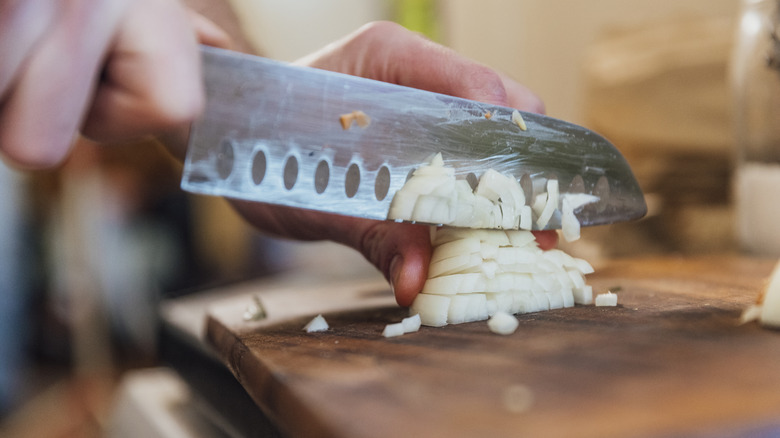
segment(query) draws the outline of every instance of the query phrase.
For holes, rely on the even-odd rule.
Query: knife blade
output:
[[[189,192],[275,204],[385,221],[394,195],[413,172],[433,154],[441,153],[447,165],[455,168],[456,178],[477,178],[488,169],[515,176],[522,183],[530,203],[551,178],[557,179],[560,193],[587,193],[600,199],[574,212],[583,227],[640,218],[647,212],[643,194],[627,162],[615,146],[594,131],[557,119],[533,113],[521,113],[526,131],[512,121],[513,109],[333,72],[299,66],[210,47],[201,48],[206,95],[206,111],[192,126],[180,187]],[[341,116],[357,112],[371,118],[368,126],[342,125]],[[556,214],[543,228],[561,228],[560,214]]]

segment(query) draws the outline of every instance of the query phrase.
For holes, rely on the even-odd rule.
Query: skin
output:
[[[207,19],[190,11],[175,0],[6,0],[0,3],[0,53],[5,54],[0,67],[0,151],[8,164],[27,169],[54,167],[65,159],[77,134],[108,144],[154,136],[164,139],[173,154],[182,159],[188,126],[203,110],[204,96],[198,58],[198,43],[230,48],[229,37]],[[535,112],[544,112],[542,101],[526,88],[490,68],[474,62],[393,23],[379,22],[370,24],[304,58],[297,63]],[[431,251],[428,227],[372,221],[254,203],[234,202],[235,208],[260,230],[280,236],[306,240],[329,239],[355,248],[380,270],[392,285],[398,304],[408,307],[425,282]],[[554,231],[536,234],[541,247],[552,248],[558,241]]]

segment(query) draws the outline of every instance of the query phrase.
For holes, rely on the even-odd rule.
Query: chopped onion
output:
[[[543,208],[537,219],[537,225],[539,229],[544,229],[554,213],[558,208],[559,196],[559,188],[558,181],[554,179],[547,180],[547,198]]]
[[[419,330],[421,326],[421,319],[419,314],[416,314],[409,317],[405,318],[401,321],[404,331],[404,333],[408,333],[415,332]]]
[[[419,314],[422,325],[437,327],[447,325],[447,318],[451,300],[449,297],[438,295],[419,293],[410,307],[411,314]]]
[[[574,212],[583,205],[599,200],[595,196],[584,194],[560,194],[558,179],[548,178],[543,185],[535,187],[535,196],[527,198],[518,178],[490,169],[482,173],[473,189],[468,180],[456,178],[454,168],[445,166],[443,156],[438,152],[417,169],[392,200],[388,219],[418,222],[441,225],[430,232],[433,252],[425,285],[411,306],[411,315],[418,314],[422,325],[439,326],[487,319],[499,312],[516,313],[534,312],[593,303],[593,289],[586,284],[584,276],[594,271],[590,264],[558,250],[542,251],[530,230],[535,226],[542,230],[559,214],[567,241],[579,237],[579,222]]]
[[[382,333],[384,337],[394,337],[403,335],[405,333],[404,329],[403,324],[399,322],[400,323],[387,324],[384,329]]]
[[[512,117],[512,122],[516,124],[521,130],[525,131],[527,130],[527,126],[522,116],[519,111],[515,110],[512,114],[511,119]]]
[[[595,299],[595,306],[617,306],[617,294],[607,291],[609,292],[598,294]]]
[[[487,319],[501,311],[512,314],[533,312],[574,306],[576,304],[591,304],[593,300],[592,288],[586,284],[584,275],[593,271],[592,266],[585,261],[571,256],[558,249],[544,251],[539,248],[532,232],[517,230],[477,230],[442,227],[431,230],[431,238],[434,248],[428,279],[412,305],[412,314],[419,313],[423,325],[439,326]]]
[[[780,328],[780,262],[778,262],[770,275],[765,287],[762,291],[756,304],[749,307],[742,313],[742,321],[747,322],[757,319],[761,325],[776,328]]]
[[[503,311],[498,311],[488,321],[488,326],[491,331],[497,334],[504,335],[508,335],[515,332],[519,325],[517,318]]]
[[[310,333],[313,332],[317,332],[324,331],[328,330],[329,326],[324,317],[320,314],[313,318],[304,328],[304,330]]]

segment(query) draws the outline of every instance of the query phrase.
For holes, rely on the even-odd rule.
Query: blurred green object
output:
[[[438,17],[437,0],[395,0],[395,6],[396,22],[411,30],[422,34],[434,41],[440,41],[440,31]]]

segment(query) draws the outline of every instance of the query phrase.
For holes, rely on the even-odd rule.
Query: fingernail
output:
[[[389,268],[390,284],[393,293],[395,293],[395,287],[400,281],[401,272],[403,264],[403,257],[399,254],[395,255],[391,261]]]

